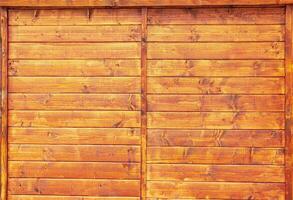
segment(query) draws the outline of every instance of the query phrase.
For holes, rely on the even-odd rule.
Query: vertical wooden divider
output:
[[[8,74],[7,70],[8,58],[8,38],[7,40],[8,35],[7,14],[7,10],[6,8],[2,8],[0,9],[1,19],[1,73],[1,200],[6,200],[7,198],[7,187],[8,167],[7,162],[8,146],[7,123],[8,125],[7,117],[8,112],[7,110],[8,108],[7,103],[8,105],[7,98],[7,89],[8,83],[7,78]]]
[[[146,183],[147,163],[146,165],[147,153],[147,8],[142,8],[142,12],[141,33],[141,199],[144,200],[146,199]]]
[[[292,200],[293,191],[292,182],[292,175],[293,170],[292,166],[293,162],[292,157],[292,150],[293,146],[292,142],[292,80],[293,55],[292,46],[292,33],[293,26],[292,28],[293,23],[292,18],[293,7],[288,5],[286,8],[286,32],[285,49],[286,55],[285,59],[286,89],[286,102],[285,107],[286,105],[285,111],[286,127],[285,125],[286,139],[286,159],[285,157],[286,163],[285,161],[286,169],[286,200]]]

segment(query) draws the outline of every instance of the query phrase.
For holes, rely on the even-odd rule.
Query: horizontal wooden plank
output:
[[[125,128],[140,127],[140,111],[10,111],[8,115],[9,122],[8,125],[14,127],[73,127],[96,128],[100,127]]]
[[[135,197],[139,196],[140,192],[139,181],[133,180],[99,180],[95,179],[87,180],[82,180],[70,179],[72,180],[64,179],[36,179],[10,178],[8,181],[9,188],[8,191],[9,194],[31,194],[54,195],[67,195],[69,194],[73,196],[75,195],[98,196],[116,196]]]
[[[64,25],[109,25],[132,24],[141,24],[141,13],[140,9],[91,9],[89,14],[89,9],[49,9],[39,10],[36,17],[34,10],[13,9],[9,11],[9,25],[25,25],[23,26],[31,25],[51,25],[55,26]],[[38,1],[39,5],[42,2]]]
[[[140,77],[53,77],[10,77],[8,81],[9,82],[8,91],[14,93],[140,93]]]
[[[202,78],[194,77],[149,77],[148,80],[148,93],[165,94],[284,94],[285,90],[284,81],[283,77],[278,78],[250,77],[246,77],[238,78],[234,77],[218,78],[212,78],[206,77]]]
[[[147,116],[148,118],[148,128],[158,128],[195,129],[281,129],[285,128],[284,113],[280,112],[221,112],[149,112]]]
[[[9,160],[12,161],[86,161],[117,162],[140,162],[140,149],[138,146],[114,145],[31,145],[19,144],[21,145],[14,144],[10,144],[9,147]]]
[[[171,130],[149,129],[148,132],[148,146],[192,146],[196,147],[201,146],[212,146],[235,147],[285,147],[285,132],[282,130]],[[16,140],[22,140],[18,139],[15,137]],[[10,132],[12,135],[13,138],[13,133]]]
[[[9,109],[14,110],[127,110],[140,110],[140,103],[141,99],[139,94],[76,94],[17,94],[11,93],[9,99]]]
[[[285,24],[285,12],[284,8],[268,8],[260,7],[258,8],[208,8],[180,9],[150,9],[148,13],[148,22],[151,24]]]
[[[12,42],[88,42],[119,41],[140,41],[140,29],[141,29],[139,25],[131,25],[127,26],[9,26],[9,41]]]
[[[140,43],[136,42],[128,42],[120,43],[116,42],[114,43],[10,43],[9,48],[9,59],[38,59],[42,60],[53,59],[111,59],[124,59],[128,58],[131,59],[135,59],[140,58]]]
[[[138,145],[140,145],[140,128],[22,128],[10,127],[9,130],[9,140],[8,138],[10,144],[73,144],[79,145],[87,144],[85,145],[98,144]]]
[[[201,182],[210,181],[215,181],[238,182],[285,182],[285,172],[283,166],[273,166],[251,165],[206,165],[172,164],[148,164],[148,172],[147,176],[148,180],[177,181],[197,181]]]
[[[8,195],[8,200],[56,200],[56,198],[64,200],[138,200],[141,198],[137,197],[98,197],[80,196],[66,196],[48,195]]]
[[[148,76],[212,76],[220,76],[224,77],[239,76],[285,76],[284,65],[284,60],[148,60]],[[22,70],[20,68],[20,73]]]
[[[149,181],[147,184],[148,189],[147,192],[148,197],[161,198],[173,198],[177,199],[184,198],[189,198],[204,199],[208,197],[212,199],[218,198],[219,199],[246,199],[250,198],[257,199],[276,199],[285,200],[285,184],[281,183],[232,183],[198,182],[185,182],[181,183],[168,181]]]
[[[284,42],[253,42],[213,43],[161,43],[157,42],[155,43],[148,43],[148,51],[147,55],[148,59],[284,59]],[[30,55],[34,51],[26,50],[32,47],[28,47],[16,46],[19,44],[12,44],[10,50],[12,55],[9,57],[13,58],[18,57],[18,58],[34,56],[34,57],[38,57],[38,55]],[[44,47],[37,47],[31,46],[39,50],[39,49]],[[57,56],[54,52],[50,57]],[[59,53],[57,48],[53,48]],[[124,50],[122,54],[127,54]],[[134,49],[136,47],[128,47]],[[43,54],[39,52],[35,54]],[[12,50],[13,47],[16,50]],[[39,55],[40,58],[43,55]],[[90,57],[90,55],[86,56],[86,57]],[[88,49],[86,48],[85,53]]]
[[[10,60],[8,64],[8,70],[9,76],[68,76],[72,77],[77,76],[81,77],[86,76],[86,77],[101,76],[140,76],[140,60],[109,60],[105,59],[103,60]]]
[[[34,178],[58,178],[91,179],[139,179],[140,175],[140,163],[116,163],[82,162],[39,162],[17,161],[9,161],[9,177]]]
[[[283,95],[148,95],[147,99],[148,101],[148,111],[284,111],[285,100]],[[19,104],[26,101],[22,100]],[[12,101],[13,101],[13,97],[11,97]]]
[[[163,163],[170,164],[168,163],[197,164],[249,164],[284,165],[284,148],[257,148],[215,147],[148,147],[147,160],[148,163]]]
[[[63,0],[53,0],[49,1],[45,0],[29,0],[25,1],[21,0],[3,0],[0,2],[0,6],[9,6],[20,7],[24,6],[29,7],[79,7],[91,6],[102,7],[108,6],[113,7],[122,7],[126,6],[129,7],[152,6],[176,6],[174,7],[181,6],[211,6],[215,5],[219,6],[230,5],[268,5],[277,4],[275,5],[289,4],[293,3],[293,0],[245,0],[200,0],[165,0],[158,1],[140,0],[130,0],[126,1],[120,0],[105,0],[101,1],[91,0],[86,1],[82,0],[69,1]]]
[[[235,41],[233,42],[246,41],[284,41],[284,37],[285,33],[283,25],[152,25],[148,27],[148,41],[176,42],[180,41],[181,42],[228,42]]]

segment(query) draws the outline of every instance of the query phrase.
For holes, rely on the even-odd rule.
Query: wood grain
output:
[[[73,196],[47,195],[8,195],[8,200],[56,200],[56,198],[59,198],[65,200],[138,200],[141,198],[137,197],[105,197],[107,196],[102,197],[78,196]]]

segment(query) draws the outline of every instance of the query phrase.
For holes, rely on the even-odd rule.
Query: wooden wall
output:
[[[38,10],[10,9],[8,15],[8,40],[9,44],[8,65],[8,199],[13,200],[90,200],[95,199],[122,200],[146,199],[150,200],[173,199],[285,199],[285,136],[285,96],[286,92],[285,77],[285,7],[220,7],[216,8],[138,9],[48,9]]]

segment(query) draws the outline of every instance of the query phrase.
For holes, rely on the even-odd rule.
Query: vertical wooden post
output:
[[[286,77],[285,79],[286,83],[285,116],[285,121],[286,123],[285,128],[286,138],[285,136],[286,144],[286,155],[285,162],[286,168],[285,173],[286,171],[286,200],[292,200],[293,198],[293,189],[292,185],[293,167],[292,169],[293,164],[292,155],[293,151],[292,128],[292,93],[293,81],[292,77],[293,53],[292,47],[293,48],[292,38],[293,22],[293,6],[289,4],[286,8],[286,29],[285,50],[286,54],[285,59],[285,73]]]
[[[2,8],[0,9],[1,21],[1,25],[0,23],[1,31],[1,85],[1,200],[6,200],[7,198],[7,179],[8,175],[7,156],[8,141],[7,131],[8,133],[7,124],[7,108],[8,110],[7,101],[7,80],[8,72],[7,74],[8,54],[8,41],[7,37],[8,35],[7,14],[7,10],[6,8]]]
[[[144,200],[146,199],[146,183],[147,163],[146,165],[147,153],[147,8],[142,8],[141,37],[141,199]]]

